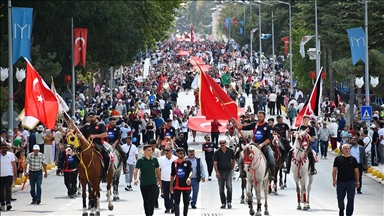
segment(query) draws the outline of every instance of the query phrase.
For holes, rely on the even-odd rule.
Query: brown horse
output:
[[[89,194],[89,203],[91,211],[90,216],[100,215],[100,185],[102,170],[103,169],[101,160],[93,146],[92,142],[87,141],[83,135],[78,131],[78,133],[74,134],[71,132],[67,134],[68,145],[69,144],[73,145],[77,151],[77,155],[79,159],[79,163],[78,170],[80,181],[82,189],[83,207],[83,216],[88,216],[86,205],[86,187],[88,184]],[[111,196],[111,188],[112,180],[114,172],[113,166],[110,166],[108,171],[107,182],[107,190],[108,208],[111,212],[114,207],[112,203]]]
[[[281,144],[282,146],[280,139],[277,135],[273,135],[273,139],[271,145],[272,151],[273,149],[275,164],[276,164],[275,168],[273,184],[272,186],[272,182],[270,179],[268,193],[272,193],[272,191],[274,195],[278,195],[277,188],[278,187],[277,184],[278,179],[277,178],[278,173],[281,168],[283,164],[282,155],[280,149]],[[273,190],[272,188],[273,185]]]

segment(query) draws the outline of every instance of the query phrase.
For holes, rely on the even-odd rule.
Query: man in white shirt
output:
[[[378,130],[379,142],[379,146],[378,144],[379,151],[381,162],[381,164],[384,164],[384,124],[383,122],[379,122],[380,129]]]
[[[332,148],[332,150],[335,150],[337,147],[337,137],[338,123],[337,125],[336,120],[337,119],[333,118],[331,120],[332,123],[329,125],[328,129],[329,127],[330,133],[330,140]]]
[[[132,144],[132,137],[128,136],[127,136],[126,140],[126,144],[122,145],[122,148],[125,153],[126,153],[127,157],[126,163],[127,165],[128,172],[125,176],[126,183],[127,185],[125,189],[127,191],[131,191],[133,190],[131,184],[132,182],[135,165],[136,162],[138,158],[138,151],[136,146]]]
[[[271,94],[270,92],[269,99],[269,110],[270,108],[269,113],[271,115],[275,115],[275,111],[277,95],[273,92]]]
[[[173,115],[172,123],[172,127],[176,128],[175,129],[176,136],[177,138],[180,130],[180,124],[178,118],[177,120],[177,115]]]
[[[16,159],[14,153],[8,151],[8,147],[7,143],[3,142],[0,143],[1,152],[0,156],[1,160],[0,167],[0,179],[1,195],[0,197],[1,207],[0,207],[3,212],[5,209],[8,211],[12,209],[11,203],[12,187],[13,181],[17,178]]]
[[[164,148],[165,155],[161,156],[158,161],[159,161],[159,166],[161,173],[162,188],[162,192],[164,200],[165,210],[166,208],[165,213],[174,213],[173,206],[173,194],[170,193],[170,182],[171,172],[173,167],[171,166],[172,162],[178,158],[177,156],[173,155],[172,146],[167,144]]]

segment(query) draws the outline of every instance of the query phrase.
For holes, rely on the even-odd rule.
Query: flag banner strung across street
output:
[[[303,117],[305,115],[319,116],[320,114],[320,100],[322,92],[322,83],[321,72],[318,72],[318,74],[317,79],[310,96],[304,104],[304,105],[298,114],[295,121],[294,128],[295,128],[299,127],[302,123]],[[322,68],[319,70],[322,71]]]
[[[285,37],[283,38],[280,39],[284,42],[285,45],[284,50],[284,54],[286,57],[288,52],[289,42],[290,38],[288,37]]]
[[[191,42],[192,43],[196,42],[195,41],[195,37],[194,28],[192,25],[190,28]]]
[[[270,34],[261,34],[260,38],[261,36],[261,39],[265,40],[271,38],[272,35]]]
[[[300,44],[300,53],[303,59],[304,57],[305,59],[305,49],[304,45],[315,36],[308,35],[310,36],[303,36],[301,41]]]
[[[237,105],[221,87],[206,73],[200,69],[200,81],[199,96],[202,115],[204,115],[207,120],[211,120],[215,119],[226,120],[237,117],[238,109]]]
[[[202,115],[200,111],[199,111],[196,116],[190,116],[188,122],[188,128],[191,130],[200,132],[205,133],[211,133],[211,121],[207,120],[205,116]],[[221,134],[225,133],[228,122],[227,120],[219,120],[221,119],[217,120],[220,122],[221,126],[219,126],[219,130]],[[237,119],[240,119],[240,116],[245,114],[245,108],[239,108],[238,110],[238,114]]]
[[[35,121],[36,119],[42,123],[48,128],[54,130],[56,123],[56,119],[58,112],[58,102],[57,98],[41,77],[36,70],[26,58],[26,72],[27,70],[26,79],[25,104],[24,115],[25,115],[22,121],[22,124],[29,129],[33,129],[36,123]]]
[[[362,28],[360,27],[356,28],[348,29],[347,32],[350,44],[351,53],[352,57],[352,62],[354,66],[360,59],[365,63],[366,63],[365,55],[366,51],[365,47],[366,45],[366,41],[365,34]]]
[[[12,48],[13,46],[12,53],[12,63],[14,64],[18,61],[20,57],[24,57],[30,61],[31,61],[30,52],[32,32],[32,26],[33,8],[28,8],[12,7]]]
[[[88,30],[85,28],[74,28],[74,45],[73,43],[74,49],[74,54],[73,52],[74,58],[73,56],[74,62],[74,66],[77,66],[80,62],[85,69],[86,63],[86,56],[87,40],[87,36]]]

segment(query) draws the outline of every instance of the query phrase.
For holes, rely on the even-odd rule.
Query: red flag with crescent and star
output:
[[[201,112],[206,118],[206,120],[211,120],[215,119],[224,120],[229,120],[232,118],[237,118],[238,108],[236,104],[222,88],[206,73],[200,70],[200,84],[199,93]]]
[[[80,63],[81,63],[84,68],[86,65],[86,56],[87,38],[87,34],[88,30],[85,28],[74,28],[74,52],[73,54],[74,66],[77,66],[79,62]]]
[[[289,44],[290,38],[289,37],[285,37],[280,39],[284,42],[285,46],[284,51],[284,56],[287,56]]]
[[[194,28],[192,25],[190,28],[190,32],[191,38],[190,36],[191,42],[192,43],[196,42],[195,41],[195,37]]]
[[[26,80],[25,103],[25,116],[30,116],[36,118],[48,128],[54,130],[56,123],[56,119],[58,112],[58,100],[54,94],[48,86],[28,60],[27,59],[26,72]]]

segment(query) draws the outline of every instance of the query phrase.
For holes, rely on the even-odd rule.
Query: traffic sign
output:
[[[364,121],[371,121],[372,119],[372,107],[370,106],[361,106],[361,120]]]

